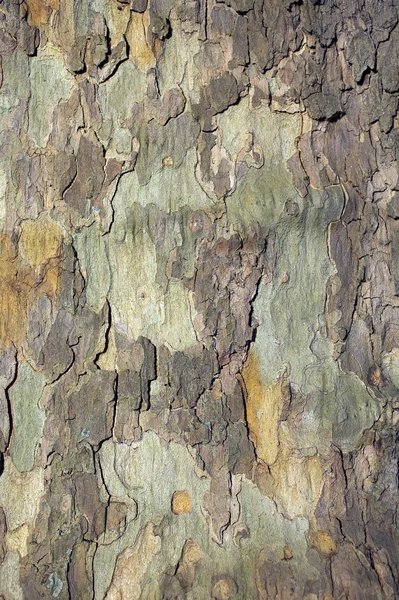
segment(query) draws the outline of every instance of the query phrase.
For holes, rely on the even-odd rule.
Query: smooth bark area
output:
[[[394,0],[0,0],[0,599],[5,600],[184,600],[354,600],[399,598],[398,482],[399,366],[399,3]]]

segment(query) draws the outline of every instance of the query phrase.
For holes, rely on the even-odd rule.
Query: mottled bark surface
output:
[[[0,0],[0,598],[4,599],[143,600],[399,599],[398,481],[399,367],[399,57],[399,5],[397,0],[104,0]]]

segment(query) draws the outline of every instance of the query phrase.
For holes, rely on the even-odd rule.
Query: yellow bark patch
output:
[[[27,318],[29,310],[43,294],[53,299],[59,294],[61,275],[61,232],[57,225],[46,219],[35,221],[26,221],[23,227],[20,241],[19,252],[8,234],[0,234],[0,313],[2,317],[0,321],[0,346],[7,347],[12,344],[19,345],[25,337],[27,329]]]
[[[290,456],[290,450],[287,450],[279,459],[272,468],[272,473],[275,484],[275,493],[280,499],[280,504],[288,518],[294,518],[300,516],[305,516],[311,518],[321,493],[323,478],[323,473],[319,456],[307,457],[301,457],[296,455]]]
[[[319,456],[305,457],[293,449],[282,445],[282,449],[275,463],[269,468],[259,465],[256,470],[255,480],[262,493],[275,498],[282,513],[290,520],[302,516],[312,520],[321,492],[323,483],[323,465]]]
[[[32,267],[36,267],[52,258],[57,257],[60,249],[62,236],[59,227],[52,221],[46,217],[38,220],[25,221],[22,226],[22,231],[19,243],[19,247],[22,255]]]
[[[184,562],[189,564],[194,565],[198,563],[202,556],[202,552],[201,548],[198,543],[191,539],[186,541],[183,549],[182,556]]]
[[[262,380],[257,357],[254,351],[251,347],[242,373],[246,390],[246,404],[248,424],[251,438],[255,446],[258,458],[270,465],[276,461],[279,443],[279,424],[283,407],[289,398],[289,384],[286,376],[282,376],[277,382],[266,389]]]
[[[155,65],[155,57],[152,48],[148,42],[146,33],[149,23],[149,19],[148,10],[144,14],[132,12],[129,24],[126,33],[126,38],[129,44],[131,57],[138,68],[147,68]]]
[[[117,361],[117,351],[115,341],[114,327],[111,327],[108,337],[108,345],[105,353],[101,354],[97,362],[100,369],[104,370],[113,371],[116,369]]]
[[[47,24],[49,20],[51,14],[51,10],[59,10],[59,0],[25,0],[28,8],[28,24],[35,27],[39,27]]]
[[[18,263],[17,254],[9,236],[5,234],[0,234],[0,313],[2,318],[0,320],[0,344],[4,346],[8,346],[14,341],[20,341],[23,337],[26,326],[26,319],[27,297],[29,293],[30,285],[29,271],[22,268],[18,269]]]
[[[310,545],[316,548],[319,552],[325,556],[329,557],[337,552],[337,548],[336,544],[332,538],[325,532],[321,530],[316,530],[318,531],[310,532],[308,536]]]
[[[4,464],[4,472],[2,476],[2,484],[0,487],[0,504],[4,509],[6,516],[8,532],[10,533],[18,530],[25,524],[32,528],[39,508],[41,498],[44,492],[44,470],[39,468],[35,468],[28,472],[20,473],[14,466],[10,457],[6,457]],[[17,537],[20,537],[21,548],[23,548],[23,540],[25,532],[22,528],[14,537],[15,544],[17,544]],[[12,540],[9,536],[8,540]]]
[[[172,502],[172,512],[177,515],[180,515],[189,512],[191,509],[191,502],[190,497],[187,491],[177,491],[173,493]]]
[[[237,586],[234,580],[231,577],[227,576],[216,581],[212,589],[212,597],[216,600],[229,600],[236,597],[237,591]]]
[[[115,47],[120,41],[122,41],[126,33],[130,18],[130,8],[127,4],[123,5],[115,0],[106,0],[105,13],[111,41],[111,47]]]
[[[18,552],[21,557],[27,556],[28,550],[28,538],[31,533],[30,529],[27,523],[25,523],[13,531],[8,531],[6,535],[6,539],[7,549],[10,552]]]

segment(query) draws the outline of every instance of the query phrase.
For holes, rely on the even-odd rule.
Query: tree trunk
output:
[[[53,598],[79,600],[284,600],[399,599],[398,487],[399,359],[399,181],[398,176],[399,0],[116,0],[0,0],[0,75],[0,599],[12,600]]]

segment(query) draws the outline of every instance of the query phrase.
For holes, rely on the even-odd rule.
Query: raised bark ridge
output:
[[[398,178],[399,6],[397,0],[240,0],[175,2],[171,0],[1,0],[0,5],[0,443],[0,599],[14,600],[51,598],[81,600],[360,599],[399,598],[398,481],[397,430],[399,419],[399,182]]]

